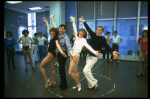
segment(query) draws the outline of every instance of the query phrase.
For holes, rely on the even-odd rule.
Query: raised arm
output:
[[[51,20],[52,19],[54,26],[55,29],[57,26],[56,21],[55,23],[54,16],[56,15],[50,15]]]
[[[75,35],[76,40],[78,36],[77,35],[77,30],[75,22],[75,17],[70,16],[70,20],[71,19],[73,23],[72,23]]]
[[[50,27],[46,18],[45,18],[42,20],[46,23],[48,30],[49,31],[50,31]]]
[[[84,19],[82,15],[80,19],[79,17],[79,22],[83,22],[84,25],[86,29],[90,35],[91,36],[95,34],[88,25]]]

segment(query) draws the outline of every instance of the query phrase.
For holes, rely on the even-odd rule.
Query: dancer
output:
[[[35,33],[33,38],[32,39],[36,42],[31,43],[31,53],[32,59],[34,54],[34,63],[35,61],[34,66],[36,64],[38,60],[37,59],[37,55],[38,47],[38,43],[37,36],[38,38],[38,33]]]
[[[106,38],[102,36],[101,35],[104,30],[105,29],[101,26],[98,26],[96,31],[98,32],[96,33],[94,33],[87,24],[83,18],[82,16],[80,19],[79,17],[79,21],[83,22],[84,25],[86,29],[90,35],[91,36],[91,40],[90,44],[93,49],[96,50],[102,50],[102,46],[104,46],[106,51],[108,51],[112,53],[112,49],[110,47],[107,43]],[[89,53],[86,60],[86,64],[83,70],[83,72],[88,82],[88,89],[95,88],[95,90],[98,90],[98,80],[94,78],[91,72],[91,70],[95,63],[97,62],[98,58],[96,58],[96,57],[93,53],[89,52]]]
[[[36,69],[33,67],[33,64],[31,56],[31,52],[29,46],[30,41],[33,41],[31,43],[35,42],[34,41],[31,37],[28,36],[29,32],[28,30],[23,30],[22,33],[24,36],[23,36],[17,40],[17,43],[21,43],[19,42],[22,41],[22,47],[23,45],[22,50],[24,56],[24,60],[26,67],[25,71],[29,70],[28,69],[27,64],[27,58],[26,51],[27,51],[29,59],[30,59],[30,63],[32,67],[32,69]]]
[[[110,32],[107,32],[105,37],[107,41],[107,43],[110,47],[110,40],[109,35],[110,37]],[[109,60],[109,51],[107,51],[107,61],[108,63],[112,61],[113,59],[113,54],[111,52],[111,60]],[[106,51],[104,47],[103,54],[103,58],[105,64],[105,57]]]
[[[118,35],[117,36],[117,31],[114,31],[114,35],[110,40],[110,41],[112,45],[112,50],[115,51],[115,48],[117,52],[119,52],[118,49],[119,49],[118,45],[122,42],[122,38]],[[119,38],[121,40],[119,44],[118,42]],[[111,40],[113,39],[113,44]],[[119,59],[118,57],[118,61],[119,63]]]
[[[15,38],[12,38],[12,33],[9,31],[7,31],[6,34],[6,38],[4,39],[4,43],[6,47],[6,53],[8,66],[8,70],[10,70],[10,58],[12,61],[12,65],[15,70],[14,57],[14,46],[16,43],[16,42]]]
[[[70,61],[69,74],[74,80],[76,82],[76,86],[74,87],[73,88],[73,89],[78,88],[78,91],[81,91],[81,85],[79,79],[79,74],[77,70],[77,63],[79,60],[79,55],[81,51],[83,46],[85,46],[87,48],[98,57],[99,56],[99,52],[97,50],[97,52],[92,49],[88,44],[86,40],[87,34],[85,30],[83,29],[79,29],[78,35],[77,32],[75,21],[75,18],[71,16],[70,17],[70,18],[73,22],[73,27],[75,35],[76,40],[75,40],[72,53],[72,56],[70,57]]]
[[[138,43],[142,46],[141,47],[139,54],[139,66],[140,64],[139,68],[139,72],[137,76],[144,75],[145,75],[146,70],[148,62],[148,30],[144,30],[143,32],[143,36],[138,39]],[[143,74],[142,72],[142,62],[144,56],[145,66]]]
[[[67,58],[68,57],[65,57],[61,54],[59,50],[56,51],[58,51],[57,55],[59,66],[60,81],[60,82],[59,88],[62,90],[64,90],[68,88],[67,83],[66,74],[65,69],[65,65]],[[71,47],[71,46],[69,38],[67,35],[66,33],[65,35],[66,27],[64,24],[61,24],[59,27],[59,33],[58,37],[60,46],[63,52],[68,56],[67,52],[67,48],[71,55],[71,50],[72,52]],[[52,19],[54,26],[55,27],[57,27],[57,25],[54,19],[54,15],[50,15],[51,20]],[[48,23],[46,20],[46,24],[49,30],[49,28],[50,28]]]
[[[50,31],[49,32],[52,38],[51,38],[48,50],[48,54],[47,55],[42,61],[39,67],[39,68],[41,71],[45,79],[46,84],[46,88],[48,88],[48,86],[55,85],[56,84],[55,79],[55,74],[54,65],[54,61],[56,54],[56,46],[58,48],[61,54],[65,57],[67,57],[67,55],[62,51],[60,46],[58,42],[58,35],[59,33],[57,29],[56,28],[52,28],[50,29],[49,27]],[[47,77],[46,72],[44,68],[48,63],[52,72],[52,77],[53,79],[51,83],[50,82],[50,81]]]

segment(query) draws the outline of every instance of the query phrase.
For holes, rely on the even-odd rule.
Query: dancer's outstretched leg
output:
[[[49,82],[50,84],[50,80],[48,80],[45,69],[44,68],[49,62],[53,60],[52,54],[48,52],[48,54],[42,61],[39,67],[39,68],[41,71],[43,75],[47,86],[46,87],[47,89]]]

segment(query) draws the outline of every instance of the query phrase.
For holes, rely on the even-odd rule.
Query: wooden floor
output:
[[[80,75],[80,80],[82,88],[81,92],[78,92],[75,88],[75,90],[71,88],[76,85],[75,84],[75,83],[68,73],[69,65],[69,57],[67,60],[66,65],[66,69],[68,88],[65,90],[60,90],[58,86],[60,81],[59,78],[59,68],[55,66],[56,81],[56,85],[47,89],[45,87],[45,81],[43,76],[40,70],[39,71],[39,66],[40,62],[37,63],[35,71],[34,69],[33,71],[29,63],[28,66],[28,70],[26,73],[25,69],[25,65],[23,55],[17,54],[15,54],[15,63],[16,69],[11,68],[9,71],[7,65],[7,59],[5,54],[4,59],[4,86],[3,90],[4,94],[4,97],[21,98],[53,98],[51,97],[58,98],[73,98],[77,97],[77,98],[81,97],[82,98],[86,97],[89,98],[97,98],[95,97],[106,98],[147,98],[148,96],[148,67],[145,76],[137,77],[139,63],[137,62],[120,61],[118,64],[116,60],[111,63],[107,63],[107,62],[103,63],[103,62],[104,61],[99,59],[92,69],[93,76],[98,80],[98,91],[93,90],[87,90],[87,81],[83,73],[83,69],[85,65],[85,59],[81,58],[78,66],[78,70]],[[48,65],[45,67],[49,79],[52,80],[51,70],[50,69]],[[143,66],[144,68],[144,63]]]

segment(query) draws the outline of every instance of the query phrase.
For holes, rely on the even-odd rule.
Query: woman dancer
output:
[[[32,69],[36,69],[33,67],[33,64],[31,56],[31,52],[29,46],[30,41],[33,41],[31,43],[35,42],[34,41],[31,37],[28,36],[29,32],[28,30],[23,30],[22,33],[24,36],[22,36],[22,37],[18,39],[17,43],[21,43],[19,42],[22,41],[22,47],[23,45],[22,50],[24,56],[24,60],[26,67],[25,71],[29,70],[28,69],[27,64],[27,58],[26,51],[27,51],[29,59],[30,59],[30,63],[32,67]]]
[[[12,39],[12,34],[9,30],[7,33],[6,31],[6,39],[5,37],[4,42],[6,46],[6,50],[7,60],[8,66],[8,70],[10,70],[10,57],[12,61],[12,65],[15,70],[14,59],[14,46],[16,43],[16,41],[13,37]]]
[[[61,54],[65,57],[67,57],[67,55],[62,51],[60,46],[58,42],[58,35],[59,33],[57,29],[55,28],[51,28],[51,30],[49,26],[50,31],[49,32],[52,38],[51,38],[48,50],[48,54],[47,55],[42,61],[39,67],[39,68],[41,71],[45,79],[46,85],[45,85],[47,89],[49,87],[47,86],[55,85],[56,84],[55,79],[55,74],[54,65],[54,61],[56,54],[56,46],[58,48]],[[50,82],[50,81],[47,77],[46,72],[44,68],[48,63],[52,72],[52,77],[53,79],[51,83]],[[45,19],[42,21],[46,22],[48,20]]]
[[[60,85],[59,86],[60,90],[64,90],[68,88],[66,76],[65,66],[67,59],[67,57],[65,57],[61,54],[59,50],[56,51],[58,51],[57,56],[59,65],[59,69],[60,81]],[[65,32],[66,30],[66,26],[64,24],[60,24],[62,25],[59,25],[59,33],[58,37],[60,46],[63,52],[67,54],[65,55],[68,55],[67,50],[71,53],[72,49],[71,51],[71,46],[70,41],[68,36]],[[54,26],[55,27],[57,27],[57,25],[54,19],[54,15],[50,15],[51,20],[52,19]],[[48,24],[48,22],[46,22],[47,27],[50,28]]]
[[[144,30],[143,32],[143,36],[139,38],[138,42],[141,46],[141,48],[139,54],[139,61],[140,65],[139,68],[139,72],[137,76],[144,75],[145,75],[145,73],[147,66],[148,62],[147,64],[148,56],[148,30]],[[143,56],[145,61],[145,66],[143,74],[142,73],[142,62]]]
[[[70,57],[70,61],[69,74],[74,80],[76,82],[76,86],[74,87],[73,88],[73,89],[78,88],[78,91],[81,91],[81,85],[79,79],[79,74],[77,70],[77,63],[79,60],[79,55],[81,51],[83,46],[85,46],[87,48],[93,53],[97,56],[99,56],[99,52],[94,51],[88,44],[86,40],[87,34],[85,30],[83,29],[79,29],[78,35],[77,32],[75,21],[75,18],[71,16],[70,17],[70,18],[73,22],[73,27],[75,35],[76,40],[75,40],[72,53],[72,55],[74,56]]]

